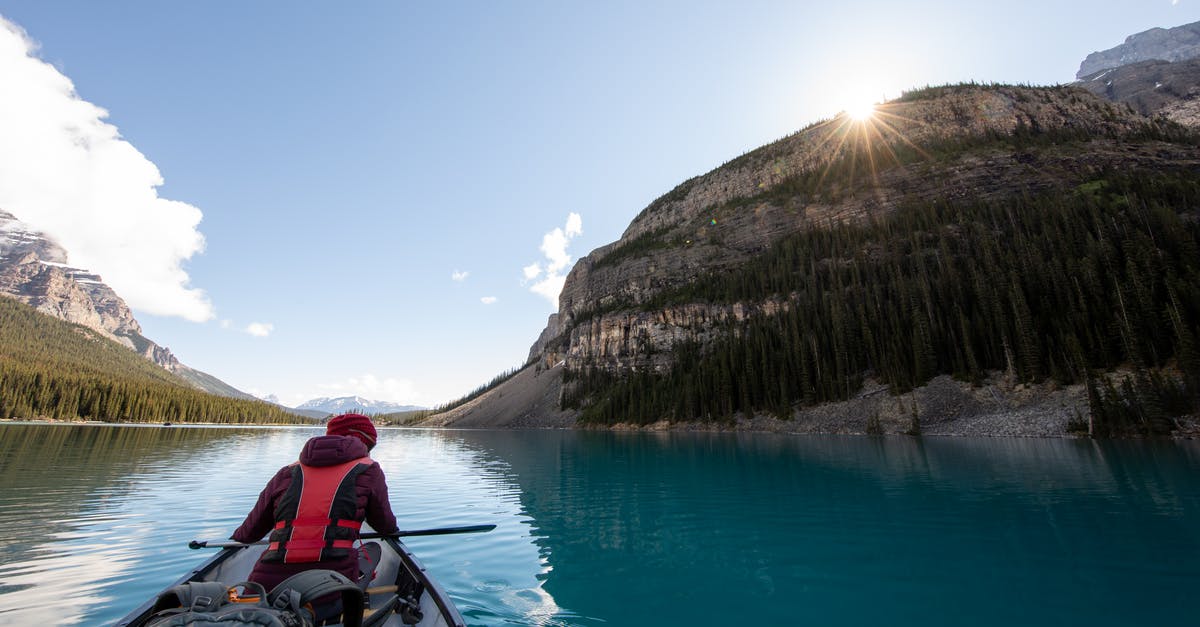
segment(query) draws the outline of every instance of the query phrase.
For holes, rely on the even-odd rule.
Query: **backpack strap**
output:
[[[343,606],[342,615],[342,627],[361,627],[364,606],[362,589],[339,572],[321,569],[310,569],[292,576],[277,585],[269,594],[267,600],[271,606],[280,609],[308,604],[319,598],[340,592]]]
[[[157,613],[164,610],[180,608],[184,611],[214,611],[227,601],[227,586],[220,582],[187,582],[172,587],[161,594],[156,600],[152,613]]]

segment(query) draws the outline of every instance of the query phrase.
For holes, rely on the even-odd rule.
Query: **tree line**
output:
[[[47,316],[12,298],[0,297],[0,418],[47,418],[61,420],[83,419],[110,422],[203,422],[241,424],[252,423],[304,423],[309,421],[270,403],[222,397],[201,392],[141,356],[92,330]]]

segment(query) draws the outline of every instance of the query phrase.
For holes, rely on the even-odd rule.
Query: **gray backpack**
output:
[[[336,571],[313,569],[290,577],[267,594],[261,585],[251,582],[243,582],[231,587],[219,582],[188,582],[168,589],[157,599],[152,617],[145,627],[226,627],[245,626],[268,627],[313,627],[322,610],[313,610],[313,601],[341,592],[342,620],[343,627],[360,627],[363,613],[363,591]],[[229,590],[241,587],[245,593],[238,601],[232,601]]]

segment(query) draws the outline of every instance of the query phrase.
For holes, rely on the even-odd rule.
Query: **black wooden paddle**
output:
[[[486,532],[495,529],[496,525],[492,524],[437,528],[414,530],[403,530],[387,534],[379,533],[366,533],[360,534],[359,539],[370,539],[392,537],[426,536],[469,533]],[[248,543],[244,543],[222,540],[208,540],[204,541],[192,540],[188,545],[190,549],[213,548],[236,548],[268,544],[269,540],[262,540]]]

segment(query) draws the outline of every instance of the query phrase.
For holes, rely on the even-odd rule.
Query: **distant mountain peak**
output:
[[[322,411],[334,414],[358,411],[369,414],[377,414],[419,410],[426,408],[410,405],[406,405],[385,401],[376,401],[355,395],[340,397],[321,397],[313,399],[299,405],[296,409]]]
[[[1081,64],[1076,76],[1077,79],[1083,79],[1104,70],[1151,60],[1174,62],[1200,57],[1200,21],[1168,29],[1154,28],[1130,36],[1121,44],[1110,49],[1089,54]]]

